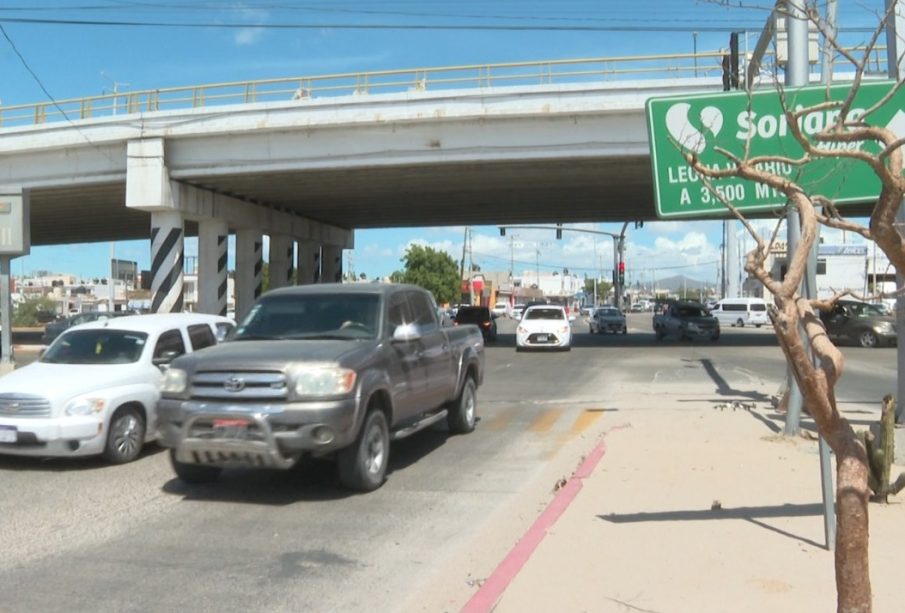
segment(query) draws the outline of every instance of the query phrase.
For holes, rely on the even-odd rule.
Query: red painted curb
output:
[[[604,436],[547,506],[543,512],[509,552],[479,589],[463,607],[460,613],[487,613],[492,609],[546,535],[548,531],[573,501],[583,486],[582,480],[590,476],[606,452],[605,435],[626,426],[617,426],[607,431]]]

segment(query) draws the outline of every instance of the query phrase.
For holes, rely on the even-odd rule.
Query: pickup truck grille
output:
[[[48,417],[51,412],[51,406],[49,400],[43,397],[34,395],[24,394],[6,393],[8,394],[0,394],[0,416],[9,417]]]
[[[243,371],[239,372],[200,372],[195,374],[192,381],[191,398],[239,401],[280,400],[287,398],[288,393],[286,376],[280,372]]]

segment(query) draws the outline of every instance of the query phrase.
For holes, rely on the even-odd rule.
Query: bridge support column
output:
[[[343,251],[342,247],[331,245],[324,245],[322,248],[322,267],[323,272],[321,282],[326,283],[338,283],[342,282],[342,255]]]
[[[312,241],[300,240],[297,243],[297,284],[301,285],[318,283],[320,279],[321,247],[318,243]]]
[[[228,224],[222,220],[212,219],[199,221],[199,233],[198,310],[203,313],[225,315],[227,311],[227,292]]]
[[[262,291],[263,249],[262,234],[260,230],[254,229],[241,229],[236,232],[236,277],[235,281],[236,293],[236,320],[241,321],[248,313],[254,301],[260,296]]]
[[[169,313],[183,311],[184,261],[184,239],[183,216],[179,211],[168,211],[151,212],[151,311],[155,313]]]
[[[293,264],[294,246],[291,236],[276,234],[270,234],[269,257],[269,280],[271,289],[290,286],[293,284]]]

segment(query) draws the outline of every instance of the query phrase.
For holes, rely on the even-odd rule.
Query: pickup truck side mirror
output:
[[[166,366],[175,358],[181,355],[181,352],[174,350],[169,350],[161,353],[161,355],[152,359],[152,364],[159,367]]]
[[[416,341],[421,339],[421,335],[416,323],[409,323],[407,324],[403,324],[396,327],[393,333],[392,340],[395,342],[407,342]]]

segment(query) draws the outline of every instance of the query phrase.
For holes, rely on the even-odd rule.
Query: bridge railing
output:
[[[650,55],[507,63],[345,73],[328,75],[243,81],[137,91],[0,107],[0,127],[39,124],[54,121],[69,121],[147,112],[217,106],[222,105],[293,100],[350,95],[470,88],[611,81],[629,78],[721,77],[724,51],[665,55]],[[885,48],[879,46],[871,53],[871,70],[881,71],[885,66]],[[740,70],[743,75],[745,67],[742,55]]]

